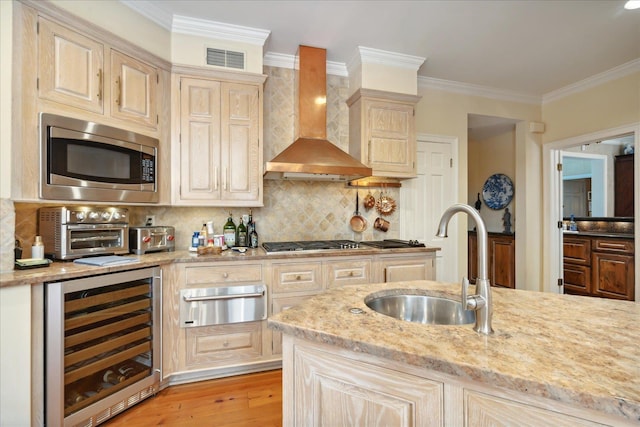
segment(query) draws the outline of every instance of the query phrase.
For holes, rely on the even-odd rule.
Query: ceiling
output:
[[[640,9],[629,11],[623,8],[625,0],[572,0],[426,1],[380,0],[376,1],[248,0],[120,0],[167,28],[171,30],[172,17],[179,16],[270,31],[264,47],[264,53],[295,55],[299,44],[327,48],[327,61],[348,63],[356,57],[359,46],[427,58],[418,72],[419,76],[485,87],[519,94],[539,97],[640,58]]]

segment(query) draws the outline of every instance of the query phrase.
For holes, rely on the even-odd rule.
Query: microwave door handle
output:
[[[225,300],[239,298],[258,298],[264,296],[264,292],[259,293],[252,293],[229,295],[205,296],[201,296],[201,297],[185,295],[183,298],[185,302],[203,301],[220,300]]]

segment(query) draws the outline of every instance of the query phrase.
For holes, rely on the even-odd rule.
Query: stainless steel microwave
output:
[[[159,199],[157,180],[157,164],[159,143],[157,139],[136,133],[96,123],[41,112],[40,119],[40,131],[41,139],[40,198],[44,199],[112,202],[157,203]]]

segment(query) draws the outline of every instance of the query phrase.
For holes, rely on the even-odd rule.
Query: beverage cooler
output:
[[[103,422],[158,391],[160,380],[160,327],[161,269],[154,267],[45,284],[45,417],[47,426],[94,426]]]

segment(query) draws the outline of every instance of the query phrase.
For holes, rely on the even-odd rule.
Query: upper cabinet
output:
[[[349,126],[350,132],[349,153],[371,168],[374,176],[398,178],[412,178],[417,176],[416,161],[415,106],[421,97],[412,95],[395,93],[366,89],[359,89],[347,101],[349,108]]]
[[[110,101],[109,115],[113,118],[153,128],[157,127],[158,119],[156,113],[157,97],[156,93],[159,82],[159,75],[156,68],[111,48],[108,69],[105,63],[105,48],[103,44],[87,36],[40,16],[38,20],[38,94],[42,98],[69,106],[101,114],[105,113],[105,99]]]
[[[204,78],[200,75],[174,75],[175,96],[172,111],[177,117],[173,120],[178,126],[174,138],[180,145],[173,150],[180,155],[173,169],[174,177],[173,203],[177,205],[222,206],[259,206],[263,205],[262,178],[262,96],[264,76],[255,76],[254,81],[246,77],[244,82],[218,78]]]
[[[126,120],[151,127],[155,127],[159,121],[156,112],[157,101],[156,96],[156,89],[159,82],[159,76],[156,68],[113,49],[111,49],[111,115],[115,118]]]
[[[40,16],[38,20],[38,95],[42,98],[93,112],[102,114],[104,110],[104,93],[103,89],[104,67],[104,44]]]

